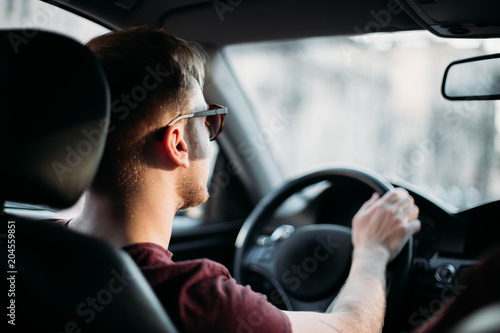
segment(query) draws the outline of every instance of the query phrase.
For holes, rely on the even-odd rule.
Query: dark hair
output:
[[[132,186],[141,180],[141,167],[142,149],[148,136],[166,124],[160,122],[168,115],[172,118],[182,113],[187,101],[187,94],[196,80],[202,89],[205,73],[206,53],[198,44],[186,41],[173,35],[162,29],[154,29],[146,27],[137,27],[97,36],[86,44],[99,60],[107,76],[110,88],[112,105],[109,132],[105,150],[101,164],[91,189],[100,192],[110,190],[126,195],[129,190],[133,190]]]

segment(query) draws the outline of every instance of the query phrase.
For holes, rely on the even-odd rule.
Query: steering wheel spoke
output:
[[[328,260],[331,254],[327,251],[335,252],[341,243],[333,243],[329,234],[315,235],[319,240],[315,248],[298,256],[302,262],[294,264],[285,260],[291,256],[287,255],[297,241],[277,241],[256,245],[250,248],[243,258],[243,270],[247,276],[254,275],[265,281],[257,281],[255,277],[253,283],[261,283],[257,290],[269,294],[270,289],[279,295],[271,293],[269,300],[284,309],[298,311],[325,311],[338,293],[320,292],[311,297],[310,290],[310,285],[329,280],[323,279],[321,270],[333,268],[327,263],[322,263]],[[345,247],[349,252],[350,241],[345,241]],[[326,226],[334,229],[338,226]],[[328,285],[322,288],[330,289]],[[344,272],[349,268],[344,267]],[[266,283],[267,287],[261,285]],[[298,235],[303,234],[302,230]]]
[[[279,244],[268,244],[260,246],[256,245],[252,246],[245,255],[243,262],[243,269],[257,270],[260,272],[266,271],[266,275],[270,275],[274,276],[276,274],[274,257],[275,257]]]

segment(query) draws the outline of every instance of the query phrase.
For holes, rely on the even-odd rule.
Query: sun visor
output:
[[[441,37],[468,38],[477,38],[500,37],[500,17],[498,14],[500,11],[500,1],[496,0],[397,0],[408,15],[424,28]]]

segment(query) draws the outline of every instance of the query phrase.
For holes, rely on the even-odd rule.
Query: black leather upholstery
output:
[[[15,332],[167,332],[176,332],[175,328],[144,277],[133,261],[125,252],[115,248],[102,241],[72,232],[61,226],[40,221],[35,221],[9,216],[5,220],[15,221],[16,239],[16,323]],[[8,253],[2,241],[0,254],[3,258],[7,258]],[[5,266],[6,261],[2,259],[2,270],[9,272],[9,268]]]
[[[109,94],[103,71],[95,58],[87,48],[72,39],[47,32],[18,30],[0,31],[0,96],[2,151],[5,163],[1,163],[0,170],[2,182],[0,198],[8,196],[9,200],[51,205],[57,207],[66,207],[73,204],[93,179],[102,154],[105,135],[99,135],[106,128],[110,110]]]
[[[41,31],[31,31],[28,39],[24,31],[0,31],[0,104],[2,112],[1,147],[3,158],[0,169],[0,205],[4,200],[64,207],[71,205],[80,197],[95,175],[103,150],[110,105],[106,79],[97,61],[87,48],[66,37]],[[147,282],[133,261],[124,251],[99,240],[75,233],[64,227],[47,221],[33,220],[7,214],[2,210],[0,229],[0,268],[15,279],[16,326],[8,326],[15,332],[176,332],[175,328]],[[15,242],[7,242],[8,229],[15,229]],[[9,254],[15,254],[14,263],[5,261]]]

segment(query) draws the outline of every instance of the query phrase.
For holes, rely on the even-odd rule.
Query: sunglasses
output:
[[[224,119],[227,112],[227,107],[222,106],[213,104],[210,104],[208,110],[199,112],[182,115],[174,119],[168,124],[164,128],[162,131],[162,137],[164,136],[167,128],[171,126],[184,119],[188,119],[196,117],[206,117],[206,124],[209,130],[209,140],[212,141],[216,140],[222,132],[224,124]]]

